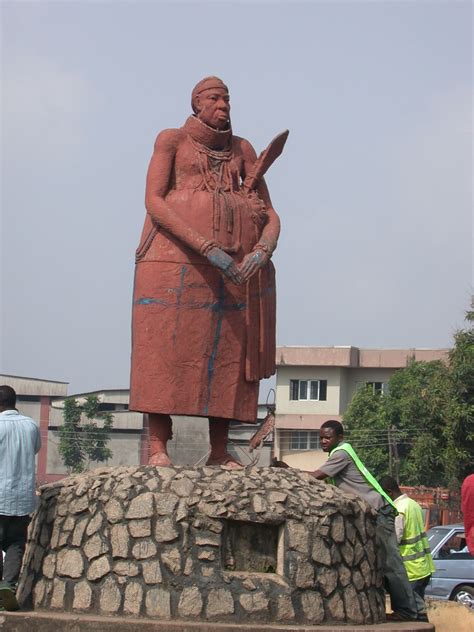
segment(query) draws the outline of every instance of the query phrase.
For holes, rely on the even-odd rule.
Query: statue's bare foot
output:
[[[226,469],[233,470],[239,470],[244,468],[243,464],[238,461],[228,453],[223,454],[223,455],[215,457],[210,456],[207,461],[206,465],[220,465]]]
[[[168,455],[164,452],[157,452],[149,457],[148,464],[151,465],[165,467],[169,467],[173,465]]]

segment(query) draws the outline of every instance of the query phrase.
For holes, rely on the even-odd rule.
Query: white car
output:
[[[436,569],[426,590],[425,594],[427,598],[458,601],[474,610],[474,557],[469,554],[466,544],[464,529],[462,523],[432,527],[427,534],[433,558]]]

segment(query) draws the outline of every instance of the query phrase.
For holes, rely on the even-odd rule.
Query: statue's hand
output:
[[[240,265],[240,271],[243,277],[244,281],[246,281],[258,271],[262,267],[266,264],[269,258],[268,254],[264,250],[256,248],[257,249],[246,255],[242,261]]]
[[[206,256],[210,263],[217,268],[228,278],[233,282],[238,285],[242,284],[244,280],[243,274],[231,256],[221,249],[217,247],[213,247],[209,251]]]

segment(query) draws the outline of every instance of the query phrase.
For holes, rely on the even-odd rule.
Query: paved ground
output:
[[[411,624],[407,623],[387,623],[379,625],[363,626],[354,626],[348,625],[340,626],[274,625],[262,625],[224,624],[201,622],[185,622],[173,621],[159,622],[141,619],[123,618],[114,618],[53,613],[24,612],[20,613],[0,613],[0,632],[7,632],[250,632],[254,631],[269,632],[435,632],[434,626],[426,623]]]

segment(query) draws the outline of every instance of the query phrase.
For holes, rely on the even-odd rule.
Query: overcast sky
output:
[[[286,149],[266,177],[274,204],[282,219],[282,233],[275,257],[278,289],[278,345],[352,345],[370,347],[446,347],[460,326],[472,292],[472,232],[471,73],[472,11],[470,2],[440,2],[136,2],[2,2],[2,339],[1,372],[70,382],[69,392],[128,386],[131,302],[134,256],[144,218],[144,181],[155,138],[160,129],[181,126],[190,112],[190,90],[199,79],[212,73],[223,77],[230,89],[234,132],[249,139],[259,153],[280,130],[291,129]]]

